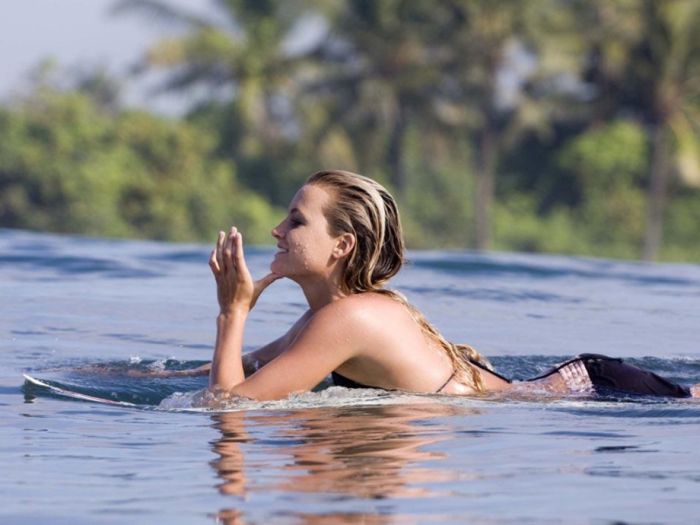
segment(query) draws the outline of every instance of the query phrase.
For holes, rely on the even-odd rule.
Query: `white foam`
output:
[[[283,410],[309,408],[353,406],[373,406],[397,404],[435,402],[437,396],[391,392],[377,389],[348,389],[343,387],[333,386],[319,392],[308,392],[293,394],[283,400],[267,401],[260,401],[234,396],[221,392],[213,392],[207,389],[191,392],[177,392],[167,397],[158,405],[158,409],[172,411],[231,411],[254,410]]]
[[[159,371],[163,371],[166,369],[166,365],[167,359],[159,359],[149,364],[148,367],[149,370]]]

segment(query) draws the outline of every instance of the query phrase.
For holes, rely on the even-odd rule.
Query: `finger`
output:
[[[232,258],[233,254],[234,239],[233,238],[234,232],[234,228],[231,229],[226,237],[224,248],[224,254],[223,258],[224,264],[224,269],[227,271],[233,268],[233,262]]]
[[[217,260],[217,251],[215,248],[211,253],[209,260],[209,265],[212,271],[217,276],[220,272],[220,267]]]
[[[216,247],[216,258],[218,266],[220,271],[224,269],[223,258],[223,248],[225,236],[224,231],[219,231]]]
[[[231,230],[230,235],[231,251],[232,263],[235,269],[236,257],[237,245],[236,238],[238,231],[236,227],[232,227]]]
[[[237,268],[243,271],[247,271],[247,267],[244,254],[242,234],[237,231],[235,237],[234,262]]]

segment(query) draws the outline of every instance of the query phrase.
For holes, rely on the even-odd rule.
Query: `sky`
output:
[[[150,44],[174,30],[134,13],[116,16],[109,12],[115,0],[1,0],[0,5],[0,103],[6,103],[28,86],[28,73],[43,60],[53,58],[61,65],[69,67],[81,64],[88,66],[104,66],[113,74],[122,76]],[[173,98],[161,97],[157,99],[147,96],[145,87],[135,82],[124,94],[124,102],[129,105],[148,106],[151,110],[175,114],[184,101]],[[185,7],[194,12],[207,12],[211,5],[209,0],[168,0],[170,4]]]

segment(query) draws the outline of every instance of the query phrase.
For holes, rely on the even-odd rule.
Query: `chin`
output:
[[[285,267],[276,257],[270,264],[270,271],[279,275],[285,277],[287,276],[287,272],[285,271]]]

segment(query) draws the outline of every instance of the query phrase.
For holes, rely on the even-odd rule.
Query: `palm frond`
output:
[[[213,23],[202,16],[173,6],[164,1],[158,0],[118,0],[110,9],[110,13],[117,16],[134,13],[148,17],[154,21],[172,26],[179,26],[187,29],[206,27],[213,25]]]

